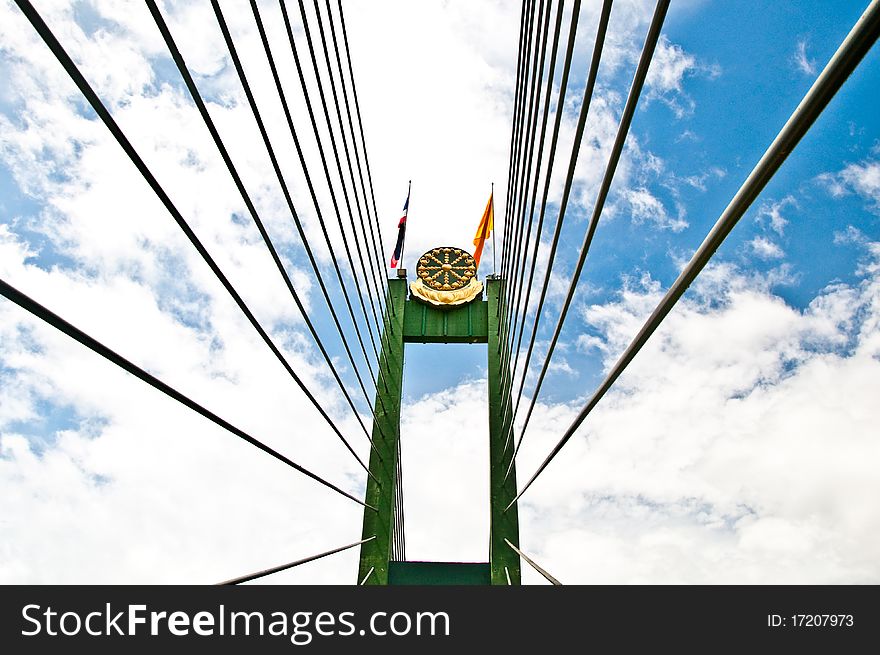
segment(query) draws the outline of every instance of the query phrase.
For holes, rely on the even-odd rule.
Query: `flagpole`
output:
[[[401,243],[401,249],[400,256],[398,264],[398,269],[402,268],[406,270],[405,266],[402,265],[403,261],[406,234],[406,230],[404,230],[403,239]],[[408,217],[409,205],[411,190],[411,180],[409,180],[408,185],[408,192],[407,197],[405,217],[408,224]]]
[[[493,242],[493,278],[496,274],[496,244],[495,237],[494,214],[494,182],[491,183],[490,200],[492,202],[493,224],[492,234]]]

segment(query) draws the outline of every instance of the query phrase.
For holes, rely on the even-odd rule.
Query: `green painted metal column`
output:
[[[376,448],[371,450],[369,468],[378,481],[368,477],[364,502],[378,509],[364,508],[362,538],[377,537],[361,545],[358,584],[369,574],[365,584],[384,585],[388,583],[388,574],[394,513],[394,492],[400,431],[400,414],[404,357],[403,324],[407,287],[407,279],[388,279],[389,301],[387,305],[379,367],[381,378],[378,383],[372,439]]]
[[[519,547],[518,509],[516,503],[505,513],[504,508],[515,498],[517,491],[515,465],[506,481],[504,477],[514,450],[509,446],[505,452],[504,446],[512,417],[502,415],[505,397],[510,392],[502,387],[502,373],[509,364],[508,358],[502,356],[498,323],[505,318],[499,311],[499,303],[504,281],[490,278],[487,282],[488,310],[488,368],[490,447],[490,552],[491,584],[508,585],[508,573],[512,584],[517,585],[521,583],[519,555],[505,543],[505,538]]]

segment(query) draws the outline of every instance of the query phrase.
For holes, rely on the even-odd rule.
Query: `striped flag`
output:
[[[396,268],[402,256],[403,247],[405,239],[406,224],[408,213],[408,207],[410,196],[410,192],[408,189],[408,194],[403,209],[403,214],[398,223],[398,236],[394,251],[391,257],[390,264],[390,268]]]
[[[474,258],[477,269],[479,266],[481,256],[485,242],[494,228],[494,214],[493,197],[494,193],[491,193],[489,200],[485,209],[473,241],[475,247]]]

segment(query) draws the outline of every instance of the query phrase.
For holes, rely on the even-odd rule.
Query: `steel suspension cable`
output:
[[[641,93],[669,5],[669,0],[658,0],[652,20],[621,118],[618,129],[584,239],[576,266],[534,390],[521,432],[519,444],[520,445],[536,404],[537,399],[570,306],[596,229],[604,207]],[[571,181],[578,152],[574,152],[561,204],[560,213],[564,213],[571,188]]]
[[[170,214],[245,316],[291,377],[363,468],[369,473],[369,469],[355,453],[337,426],[294,370],[259,322],[193,231],[180,212],[113,118],[102,102],[36,10],[28,0],[16,0],[17,4],[84,96]]]
[[[555,585],[562,585],[559,581],[536,563],[506,538],[505,541],[509,547],[513,550],[528,563],[540,574],[551,583]]]
[[[706,237],[637,334],[545,460],[508,507],[518,500],[546,468],[605,394],[610,389],[703,269],[741,218],[784,162],[880,36],[880,0],[872,0],[818,77],[720,216]]]
[[[534,152],[534,134],[537,126],[538,106],[544,73],[551,11],[551,3],[547,2],[540,39],[540,53],[534,60],[532,71],[532,87],[530,93],[526,123],[526,152],[524,156],[519,193],[514,203],[515,220],[519,226],[525,224],[525,212],[524,201],[532,182],[532,163]],[[517,324],[521,297],[521,287],[529,241],[533,225],[533,213],[528,216],[528,229],[521,232],[521,238],[514,255],[514,265],[508,314],[502,330],[502,361],[506,362],[502,375],[503,395],[508,398],[514,372],[510,365],[512,338],[512,328]],[[548,87],[552,85],[552,80],[548,80]]]
[[[506,291],[508,284],[507,273],[513,236],[513,227],[510,218],[510,202],[514,192],[513,188],[514,178],[514,162],[517,157],[520,146],[519,118],[521,113],[528,64],[527,57],[527,43],[530,50],[531,30],[532,22],[535,6],[534,0],[524,1],[521,22],[521,27],[515,93],[514,98],[514,110],[511,123],[511,136],[507,185],[505,190],[506,196],[504,214],[504,234],[502,246],[501,276],[502,284],[497,311],[500,318],[505,302]]]
[[[509,246],[502,260],[502,275],[504,282],[504,293],[501,299],[503,304],[502,315],[506,316],[510,298],[511,282],[514,258],[519,246],[520,225],[517,221],[514,209],[515,201],[518,195],[519,167],[525,142],[524,124],[533,55],[532,45],[533,41],[533,34],[539,31],[539,18],[536,14],[535,2],[532,0],[528,17],[526,38],[522,64],[521,83],[514,116],[514,137],[515,147],[511,152],[509,175],[509,181],[505,206],[505,224],[509,226]],[[499,335],[504,327],[504,320],[500,320],[498,326]],[[538,13],[543,7],[544,0],[540,0],[541,4]]]
[[[524,169],[525,183],[520,189],[517,213],[530,218],[521,254],[517,261],[521,271],[517,274],[516,297],[516,307],[511,314],[514,319],[511,327],[515,328],[520,317],[519,306],[522,295],[522,288],[533,224],[534,206],[527,212],[526,203],[531,188],[537,189],[542,164],[544,139],[555,70],[559,36],[564,10],[564,0],[561,0],[558,5],[554,28],[553,43],[549,50],[550,66],[548,70],[540,143],[537,150],[538,155],[533,174],[532,162],[535,154],[535,134],[538,116],[538,110],[541,105],[541,94],[547,57],[547,38],[551,8],[549,4],[545,18],[544,29],[536,83],[532,91],[536,94],[529,108],[530,122],[528,137],[527,162]]]
[[[311,104],[301,64],[296,48],[291,24],[284,0],[279,0],[285,26],[307,107],[310,119],[318,145],[318,149],[328,186],[331,191],[330,195],[344,248],[352,280],[357,280],[354,262],[342,219],[342,214],[336,196],[332,191],[334,187]],[[379,354],[370,321],[370,315],[361,292],[356,290],[354,294],[358,301],[364,317],[364,323],[376,362],[378,375],[371,373],[377,381],[381,379],[387,388],[379,363]],[[321,99],[330,135],[340,180],[343,180],[342,171],[334,136],[330,124],[329,114],[319,81],[318,85],[321,92]],[[317,75],[317,62],[311,47],[311,39],[304,13],[304,28],[309,38],[312,63]],[[343,184],[343,194],[348,211],[351,216],[351,208],[346,188]],[[345,295],[348,299],[347,287],[338,270],[339,281]],[[324,234],[331,253],[335,250],[325,229]],[[374,324],[379,327],[378,318]],[[373,315],[375,318],[375,310],[373,306]]]
[[[535,152],[534,137],[537,126],[538,112],[540,105],[540,93],[543,83],[547,46],[547,39],[551,6],[548,2],[544,25],[544,31],[539,59],[540,63],[535,86],[533,87],[534,99],[529,108],[530,124],[528,135],[527,162],[524,169],[525,183],[521,186],[517,214],[528,217],[528,225],[523,243],[522,253],[517,259],[517,271],[515,277],[515,302],[512,308],[510,323],[507,327],[509,332],[508,354],[512,350],[514,330],[521,319],[520,308],[523,292],[523,285],[528,258],[528,246],[531,240],[534,214],[534,206],[526,213],[526,202],[531,188],[537,189],[543,152],[543,139],[549,107],[549,91],[546,98],[539,154],[533,177],[532,164]],[[551,68],[554,63],[564,3],[560,2],[557,13],[553,45],[550,50]],[[552,71],[547,80],[547,90],[552,90]]]
[[[369,201],[360,154],[357,142],[347,86],[345,82],[345,78],[335,24],[331,8],[330,0],[325,0],[332,45],[335,57],[339,79],[339,85],[344,103],[347,122],[349,128],[359,181],[364,203],[364,209],[367,219],[366,223],[361,219],[361,226],[364,236],[364,241],[371,267],[374,267],[379,289],[385,290],[387,277],[384,273],[384,258],[378,249],[374,229],[367,230],[367,224],[372,228],[372,217],[378,223],[378,215],[371,216],[369,208]],[[383,301],[386,294],[376,291],[379,298],[379,304],[384,316],[388,316],[387,307],[383,307]],[[393,322],[385,321],[382,326],[393,333],[394,327]],[[354,87],[353,76],[351,82]],[[370,238],[368,244],[368,234]]]
[[[543,0],[539,5],[536,35],[535,57],[532,61],[530,77],[531,81],[521,132],[525,148],[520,149],[520,160],[516,164],[520,172],[515,173],[514,192],[511,207],[515,228],[514,245],[505,282],[507,307],[498,327],[500,360],[505,363],[501,375],[502,397],[509,397],[515,371],[511,367],[512,328],[515,324],[519,307],[521,270],[528,244],[525,227],[525,213],[521,209],[523,193],[531,184],[531,162],[534,149],[534,131],[537,117],[536,104],[539,100],[543,77],[551,8],[551,3],[547,3],[545,12]],[[509,402],[505,402],[502,411],[502,426],[509,412]],[[530,215],[527,234],[531,235],[532,219]],[[547,83],[552,86],[552,79]]]
[[[564,205],[560,205],[548,255],[548,259],[540,296],[536,308],[536,313],[520,383],[516,396],[516,403],[503,449],[505,453],[511,442],[514,425],[522,397],[522,393],[527,376],[548,289],[565,215]],[[568,47],[564,64],[548,160],[549,160],[543,193],[539,223],[542,224],[546,210],[553,167],[560,128],[577,29],[577,19],[580,2],[576,0],[569,32]],[[578,147],[589,111],[607,32],[613,0],[604,0],[597,27],[597,31],[582,103],[581,110],[573,147]],[[512,469],[514,457],[508,464],[507,477]],[[570,165],[568,173],[573,176],[574,166]],[[521,435],[517,445],[517,451],[522,439]],[[539,244],[536,243],[536,255]]]
[[[267,569],[251,574],[235,578],[217,584],[217,586],[221,586],[236,585],[266,576],[311,562],[352,548],[375,539],[375,534],[371,537],[328,551],[278,566]]]
[[[260,114],[237,54],[234,54],[233,59],[251,108],[261,132],[264,142],[289,205],[306,252],[318,278],[319,284],[336,326],[343,339],[343,344],[365,399],[374,419],[374,424],[381,432],[381,427],[375,420],[375,411],[343,332],[316,260],[307,239],[303,228],[293,208],[293,203],[286,185]],[[252,1],[251,6],[260,37],[271,71],[287,123],[317,216],[326,240],[335,269],[345,292],[344,284],[324,224],[321,210],[296,131],[276,65],[256,2]],[[358,327],[349,303],[348,303],[356,333],[361,340]],[[228,45],[232,54],[235,50],[231,41]],[[372,379],[372,371],[367,358],[367,366]],[[361,343],[365,358],[367,352]]]
[[[392,523],[391,559],[394,561],[402,561],[401,552],[401,535],[400,514],[399,491],[399,467],[395,467],[394,478],[394,485],[392,493],[393,512]]]
[[[84,332],[0,278],[0,294],[17,305],[144,382],[250,444],[322,485],[363,506],[376,510],[337,486],[305,468],[217,415],[169,385],[157,378]]]
[[[302,303],[253,203],[212,119],[171,33],[154,0],[146,0],[148,7],[199,112],[214,141],[229,172],[288,289],[332,374],[368,440],[372,441],[356,407],[337,371]],[[304,245],[309,256],[346,351],[351,356],[346,337],[340,325],[318,269],[307,244]],[[356,375],[360,381],[359,374],[355,368]],[[295,221],[299,222],[294,213]]]
[[[353,214],[349,215],[352,234],[355,242],[357,257],[366,277],[366,288],[375,292],[375,299],[381,314],[385,315],[382,305],[383,295],[380,291],[373,273],[373,265],[367,240],[360,195],[357,190],[357,185],[352,164],[348,138],[346,134],[337,87],[321,13],[319,0],[314,0],[314,5],[321,49],[323,53],[339,130],[339,139],[342,144],[345,161],[351,183],[351,189],[355,202],[355,207],[364,238],[363,248]],[[319,71],[316,67],[316,78],[321,88]],[[332,14],[329,19],[335,40],[335,30],[332,23]],[[364,256],[365,250],[369,266],[365,263]],[[328,124],[328,129],[332,132],[333,128]],[[380,334],[385,332],[380,326]]]
[[[527,194],[532,182],[532,161],[534,150],[534,132],[536,128],[538,103],[540,102],[540,89],[542,88],[552,2],[546,2],[546,11],[542,0],[538,12],[539,16],[543,13],[543,20],[538,23],[539,29],[536,34],[537,40],[530,78],[531,82],[526,114],[523,123],[523,137],[524,145],[518,165],[519,170],[515,185],[517,191],[512,201],[512,211],[515,223],[520,230],[512,262],[510,305],[508,309],[508,320],[503,323],[509,335],[511,324],[517,314],[514,305],[518,296],[517,290],[520,282],[522,267],[528,239],[525,229],[525,211],[523,205],[523,199]]]
[[[251,89],[222,11],[217,0],[212,0],[212,6],[238,76],[259,130],[287,205],[296,226],[307,255],[319,281],[319,285],[325,295],[326,302],[331,303],[316,260],[310,246],[303,227],[294,206],[291,194],[285,179],[254,96]],[[298,139],[292,127],[292,121],[285,103],[283,103],[302,168],[308,174]],[[258,28],[265,47],[269,47],[257,13],[256,15]],[[277,82],[277,72],[269,50],[271,68]],[[366,389],[361,387],[372,413],[372,407]],[[362,422],[361,424],[371,444],[375,448],[368,432]],[[356,373],[357,368],[352,364]]]
[[[352,64],[343,8],[341,0],[337,0],[339,17],[349,74],[351,81],[352,92],[364,161],[376,225],[376,231],[378,238],[381,255],[380,259],[382,263],[383,279],[387,277],[386,270],[384,263],[387,252],[385,248],[376,204],[372,178],[360,109],[354,72]],[[389,303],[391,307],[392,315],[396,315],[393,296],[389,295]]]
[[[398,495],[399,489],[399,458],[398,461],[398,466],[395,467],[394,476],[394,485],[392,493],[393,512],[392,527],[392,559],[396,561],[400,561],[400,507]]]
[[[316,140],[325,178],[331,192],[330,195],[338,225],[343,230],[340,208],[333,189],[332,179],[323,146],[299,56],[295,44],[291,23],[284,1],[280,0],[280,6],[293,57],[310,121]],[[387,386],[380,367],[378,367],[378,376],[373,372],[366,349],[342,273],[334,255],[331,258],[359,343],[372,379],[377,388],[379,378]],[[325,242],[332,256],[334,249],[323,218],[323,214],[314,191],[308,171],[304,168],[307,181]],[[369,317],[361,296],[357,295],[364,317],[365,323],[369,323]],[[378,352],[372,337],[372,332],[368,331],[373,351],[378,359]],[[278,95],[283,98],[282,105],[287,101],[281,88]]]
[[[303,0],[298,0],[303,26],[311,61],[316,74],[317,86],[325,120],[327,126],[339,178],[348,215],[354,230],[354,214],[345,179],[338,147],[329,111],[325,92],[321,83],[318,64],[313,41],[306,14]],[[354,266],[354,262],[343,225],[340,219],[340,231],[344,247],[349,260],[353,280],[357,280],[357,275]],[[368,299],[377,332],[381,338],[382,331],[369,285],[365,285]],[[358,254],[361,259],[361,267],[365,269],[359,250]],[[376,356],[378,361],[379,356],[377,351]],[[362,298],[360,292],[357,297]]]
[[[504,278],[504,309],[502,319],[498,321],[499,354],[504,364],[501,382],[503,395],[509,395],[513,374],[510,368],[510,328],[514,318],[522,255],[525,251],[523,241],[525,237],[525,215],[520,210],[523,188],[530,183],[530,168],[526,163],[533,146],[532,127],[536,98],[542,82],[544,54],[546,45],[551,5],[541,0],[535,17],[534,50],[527,48],[527,55],[519,130],[519,146],[513,164],[513,188],[510,198],[509,210],[513,235],[513,241]],[[542,65],[540,76],[538,70],[539,61]]]
[[[401,561],[406,561],[405,538],[405,514],[403,488],[402,453],[402,441],[398,438],[397,474],[397,499],[396,503],[399,507],[400,555]]]
[[[550,65],[547,76],[548,80],[544,102],[544,109],[542,119],[534,186],[529,209],[529,217],[533,216],[534,212],[544,153],[545,140],[553,87],[564,6],[564,2],[561,2],[557,12],[550,58]],[[519,322],[519,335],[516,341],[514,363],[509,369],[512,380],[517,370],[522,340],[537,260],[538,249],[543,228],[544,212],[542,206],[536,230],[535,244],[531,257],[530,275],[525,287],[526,291],[522,316]],[[573,10],[567,63],[570,64],[570,53],[573,52],[579,6],[579,0]],[[502,410],[502,425],[504,425],[512,405],[512,395],[505,392]],[[547,186],[551,175],[556,143],[554,138],[548,161]],[[557,106],[556,117],[561,118],[565,93],[564,88],[561,88]],[[510,432],[513,428],[513,422],[511,421],[503,451],[507,450]],[[562,80],[563,84],[567,84],[568,69],[565,70]],[[528,233],[531,234],[531,223]]]
[[[537,45],[532,50],[533,32],[536,40],[540,31],[540,16],[543,11],[544,0],[540,0],[536,16],[534,1],[530,3],[530,9],[526,28],[525,47],[523,53],[521,70],[518,74],[521,82],[514,113],[514,132],[515,148],[511,150],[510,159],[509,178],[505,208],[505,223],[507,231],[507,244],[502,260],[502,286],[498,306],[499,321],[496,329],[498,336],[498,351],[501,361],[506,363],[502,371],[501,386],[503,394],[509,393],[510,381],[509,360],[507,356],[506,340],[512,305],[512,296],[515,284],[514,276],[515,264],[521,248],[522,228],[522,221],[517,220],[516,204],[520,179],[519,170],[525,142],[526,107],[531,105],[531,99],[527,102],[530,87],[534,92],[535,74],[534,69],[537,62]]]
[[[514,94],[514,105],[511,120],[511,132],[509,148],[508,178],[507,182],[505,204],[509,199],[509,194],[511,182],[512,164],[512,158],[515,147],[515,128],[519,107],[520,88],[522,83],[521,76],[527,18],[527,1],[523,0],[521,4],[521,12],[516,71]],[[502,235],[501,279],[503,280],[503,273],[506,261],[507,244],[509,223],[506,214],[501,214],[504,225]],[[500,297],[496,315],[500,317]]]
[[[527,113],[531,108],[534,95],[535,76],[538,59],[537,54],[541,30],[541,17],[544,7],[544,0],[539,0],[537,11],[532,13],[529,29],[523,73],[523,84],[517,128],[517,144],[516,155],[513,160],[513,169],[512,173],[513,187],[506,204],[505,216],[511,216],[512,244],[505,277],[505,286],[508,290],[505,296],[505,317],[508,316],[512,298],[512,293],[515,276],[516,261],[520,251],[523,225],[517,210],[522,174],[522,165],[528,140],[526,135],[528,122]],[[498,324],[499,334],[503,334],[508,322],[504,320]],[[531,28],[534,24],[534,36]]]

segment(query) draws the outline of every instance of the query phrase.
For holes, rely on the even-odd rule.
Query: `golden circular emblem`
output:
[[[439,291],[448,291],[460,289],[469,284],[476,274],[476,266],[474,258],[467,252],[461,249],[452,247],[438,247],[422,255],[417,264],[417,276],[426,287]]]

